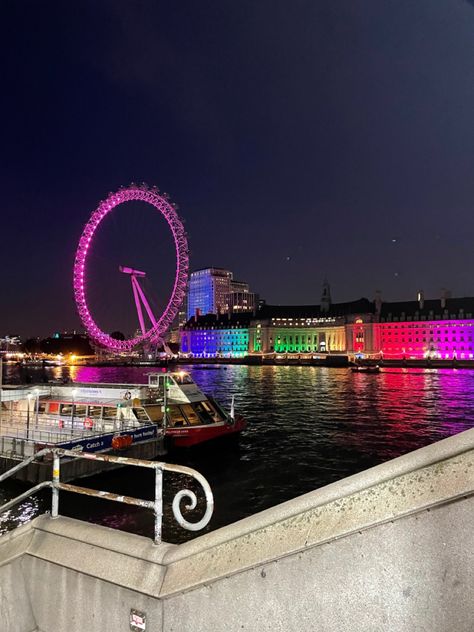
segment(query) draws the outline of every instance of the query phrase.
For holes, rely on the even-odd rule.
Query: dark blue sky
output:
[[[335,301],[352,300],[381,289],[386,300],[412,298],[419,287],[432,298],[445,286],[456,295],[473,295],[474,187],[474,6],[463,0],[269,0],[150,2],[123,0],[64,2],[2,2],[2,159],[0,333],[42,334],[79,325],[72,297],[71,279],[74,252],[83,225],[99,201],[122,184],[145,181],[169,192],[186,220],[191,250],[191,269],[212,265],[230,268],[271,303],[318,303],[324,275],[328,275]],[[155,234],[137,210],[124,208],[114,227],[121,239],[133,227],[126,265],[146,265],[156,297],[169,283],[170,261],[165,261],[168,236],[158,221]],[[111,244],[104,225],[103,246],[92,283],[99,312],[102,286],[109,281],[119,302],[120,282],[110,280],[109,263],[115,271],[119,243]],[[103,300],[111,314],[103,323],[113,328],[115,309],[105,290]],[[127,285],[122,305],[131,303]]]

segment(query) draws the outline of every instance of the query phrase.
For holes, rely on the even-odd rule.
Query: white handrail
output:
[[[132,505],[136,505],[153,510],[155,517],[154,540],[155,544],[161,543],[163,510],[162,494],[163,490],[163,471],[173,472],[186,475],[193,478],[202,486],[205,496],[206,508],[203,518],[195,523],[190,522],[184,518],[181,509],[181,501],[184,497],[190,500],[190,504],[186,505],[186,509],[191,510],[197,506],[197,497],[194,491],[188,489],[177,491],[172,503],[173,514],[179,525],[187,530],[196,531],[204,528],[209,522],[213,514],[214,502],[213,495],[208,482],[201,474],[192,468],[161,462],[102,454],[79,452],[57,448],[46,448],[26,459],[0,476],[0,482],[5,480],[38,458],[51,454],[53,455],[53,463],[52,480],[43,482],[20,495],[0,507],[0,514],[45,487],[52,487],[52,501],[51,518],[58,518],[59,496],[60,490],[83,494]],[[155,469],[155,499],[151,501],[118,494],[81,487],[60,482],[60,460],[62,456],[86,459]]]

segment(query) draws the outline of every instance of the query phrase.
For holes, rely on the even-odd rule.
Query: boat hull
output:
[[[241,431],[245,429],[247,424],[243,417],[238,417],[233,424],[226,423],[205,425],[192,427],[167,428],[166,433],[166,437],[171,440],[173,446],[179,448],[191,447],[219,439],[225,438],[238,437]]]

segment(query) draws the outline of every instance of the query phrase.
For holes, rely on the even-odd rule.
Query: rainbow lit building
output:
[[[345,303],[331,303],[329,288],[326,283],[320,305],[278,306],[264,305],[253,314],[212,315],[192,317],[181,331],[181,353],[196,357],[242,357],[248,355],[282,355],[346,354],[352,356],[407,360],[474,360],[474,298],[451,298],[445,295],[437,300],[424,300],[423,293],[418,292],[418,301],[382,302],[379,294],[373,302],[365,298]]]
[[[447,298],[443,296],[440,300],[424,300],[423,294],[419,292],[417,301],[389,303],[382,303],[378,308],[374,325],[374,353],[378,350],[381,356],[387,359],[474,359],[474,298]]]
[[[251,314],[240,314],[222,315],[208,314],[204,316],[192,317],[183,328],[180,333],[180,352],[191,357],[203,358],[222,357],[237,358],[247,356],[249,352],[249,329]]]
[[[354,302],[325,305],[307,306],[276,306],[264,305],[257,313],[250,323],[250,353],[277,354],[294,353],[298,354],[343,353],[357,350],[358,340],[372,348],[372,334],[373,306],[366,298]]]

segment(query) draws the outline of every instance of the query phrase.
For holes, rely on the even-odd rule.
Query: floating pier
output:
[[[154,423],[139,422],[130,418],[127,399],[102,399],[102,404],[85,405],[89,398],[84,397],[80,385],[63,386],[59,388],[70,390],[72,403],[63,405],[69,409],[67,413],[58,408],[55,414],[45,413],[42,409],[45,400],[55,396],[56,385],[39,385],[35,386],[2,386],[0,405],[0,473],[7,471],[23,460],[46,448],[60,448],[66,450],[107,453],[133,458],[150,460],[165,454],[163,430]],[[103,471],[120,467],[118,463],[66,459],[63,468],[63,479],[69,481],[97,474]],[[16,479],[36,484],[50,478],[51,458],[45,457],[34,460],[27,468],[19,470]],[[122,416],[106,418],[104,411],[108,408],[117,411],[117,401],[124,406]],[[79,408],[84,409],[82,418],[77,418],[76,413]],[[92,418],[85,415],[92,412],[98,415]],[[93,391],[91,387],[87,386],[82,390]],[[126,386],[123,393],[129,393]]]

